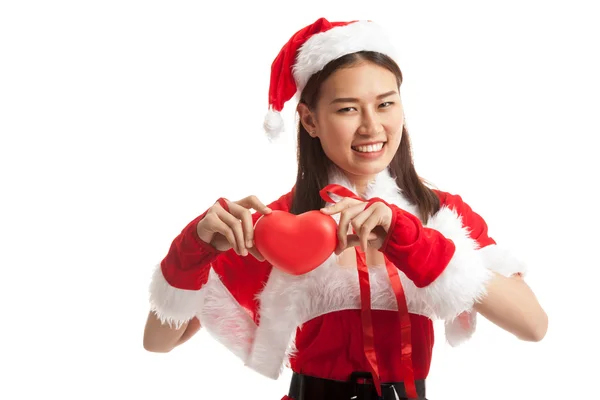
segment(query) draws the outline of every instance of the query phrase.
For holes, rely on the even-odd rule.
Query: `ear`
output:
[[[306,104],[300,102],[297,107],[297,111],[300,117],[300,121],[305,129],[309,134],[313,138],[317,137],[316,117]]]

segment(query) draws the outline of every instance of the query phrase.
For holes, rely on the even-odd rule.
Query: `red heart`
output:
[[[264,215],[255,223],[254,234],[255,244],[260,253],[276,268],[293,275],[300,275],[311,271],[320,265],[334,252],[337,245],[337,224],[333,218],[318,211],[309,211],[299,215],[295,215],[284,211],[275,210],[268,214]]]

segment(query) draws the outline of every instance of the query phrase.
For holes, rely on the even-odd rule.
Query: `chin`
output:
[[[329,157],[334,164],[338,168],[347,174],[357,177],[372,177],[386,170],[393,158],[393,154],[391,155],[385,154],[377,159],[371,160],[357,159],[354,154],[349,154],[344,157],[340,157],[337,159]]]
[[[385,163],[378,162],[376,163],[371,163],[364,165],[348,165],[348,168],[342,168],[346,171],[356,176],[364,176],[366,177],[376,175],[385,170],[389,164]]]

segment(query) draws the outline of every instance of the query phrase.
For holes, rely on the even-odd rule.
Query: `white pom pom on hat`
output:
[[[269,110],[265,118],[264,123],[264,129],[267,134],[268,138],[271,140],[277,139],[284,130],[284,122],[281,113],[273,110]]]
[[[321,70],[330,62],[345,55],[361,51],[372,51],[381,53],[390,57],[398,64],[396,52],[389,40],[389,35],[378,25],[370,21],[330,22],[324,18],[320,19],[296,32],[282,48],[272,64],[271,71],[269,94],[269,109],[264,120],[264,129],[269,139],[275,141],[286,128],[281,113],[285,103],[293,97],[296,93],[301,92],[312,75]]]

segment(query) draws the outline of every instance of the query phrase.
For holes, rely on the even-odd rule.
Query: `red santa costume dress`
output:
[[[371,382],[383,398],[425,398],[424,381],[429,371],[434,340],[432,319],[445,319],[445,334],[450,345],[456,345],[469,338],[475,330],[476,314],[473,310],[473,303],[485,295],[486,285],[495,272],[508,276],[524,272],[524,267],[489,236],[486,222],[457,195],[436,190],[440,203],[440,210],[423,224],[416,206],[408,201],[386,168],[368,185],[364,201],[384,201],[393,211],[393,220],[386,240],[377,255],[357,249],[350,260],[333,254],[318,268],[300,276],[287,274],[266,261],[260,262],[251,256],[243,257],[232,251],[220,252],[197,237],[196,226],[204,214],[191,221],[173,241],[168,253],[153,273],[150,288],[150,305],[161,320],[177,326],[195,317],[212,336],[242,360],[247,367],[276,380],[287,365],[295,372],[288,399],[314,398],[302,392],[302,385],[320,379],[322,383],[355,381],[357,387]],[[281,122],[273,123],[273,115],[282,109],[284,102],[303,88],[310,76],[338,57],[361,50],[378,51],[397,59],[382,29],[372,22],[330,23],[323,18],[294,34],[273,63],[270,95],[271,119],[265,126],[273,131],[281,131]],[[329,181],[333,192],[343,196],[356,191],[342,173],[332,169]],[[293,194],[292,190],[268,205],[273,210],[290,211]],[[371,379],[364,382],[359,379],[366,371]],[[256,212],[252,217],[255,223],[262,216]],[[370,398],[358,392],[356,399]],[[335,200],[327,196],[328,204]]]

